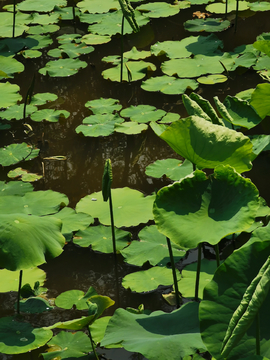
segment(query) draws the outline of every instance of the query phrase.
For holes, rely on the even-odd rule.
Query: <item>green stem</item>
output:
[[[256,317],[256,355],[260,355],[260,325],[259,312],[257,312]]]
[[[16,6],[16,0],[13,0],[13,29],[12,36],[14,39],[15,35],[15,22],[16,12],[15,14]]]
[[[17,304],[17,314],[20,315],[20,294],[22,282],[23,270],[20,270],[19,281],[18,291]]]
[[[75,8],[75,0],[73,0],[72,5],[73,19],[74,33],[77,33],[76,21]]]
[[[199,301],[198,292],[199,294],[199,284],[200,276],[201,260],[202,244],[199,244],[198,247],[198,254],[197,271],[196,275],[195,292],[195,301]]]
[[[112,234],[113,250],[115,257],[116,255],[116,244],[115,233],[114,222],[113,209],[112,202],[111,189],[109,189],[109,204],[110,212],[111,226]]]
[[[121,34],[121,57],[120,74],[120,82],[124,81],[123,80],[123,46],[124,48],[123,43],[124,27],[124,14],[122,17]]]
[[[90,328],[90,326],[88,326],[88,332],[92,348],[94,354],[97,360],[99,360],[98,354],[96,352],[94,344],[91,333]]]
[[[175,291],[176,297],[176,305],[178,309],[180,306],[179,294],[177,278],[175,266],[174,259],[172,251],[171,243],[169,238],[167,236],[167,242],[170,258],[170,260],[172,268],[173,278]]]
[[[235,26],[234,33],[236,33],[237,28],[238,14],[239,4],[239,0],[236,0],[236,11]]]
[[[227,19],[228,5],[228,0],[226,0],[225,7],[225,19]]]
[[[218,268],[220,265],[220,257],[219,250],[219,246],[217,243],[215,246],[216,259],[217,265]]]

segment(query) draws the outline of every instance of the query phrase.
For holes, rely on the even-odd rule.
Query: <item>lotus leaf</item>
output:
[[[158,160],[152,164],[151,164],[146,167],[146,172],[145,170],[146,175],[151,176],[157,178],[159,178],[165,175],[169,178],[174,181],[178,181],[179,179],[183,178],[192,173],[193,169],[193,166],[191,162],[187,160],[185,160],[183,164],[181,160],[176,159],[165,159],[161,160]]]
[[[103,316],[103,317],[98,319],[92,324],[89,327],[93,339],[96,344],[99,345],[101,341],[104,337],[105,333],[108,323],[111,318],[111,316]],[[113,345],[109,346],[106,346],[106,348],[118,348],[123,347],[120,345]]]
[[[31,23],[33,24],[46,25],[51,24],[58,23],[59,19],[59,14],[55,13],[45,14],[40,14],[35,12],[33,13],[32,14],[32,18]]]
[[[212,85],[218,83],[222,83],[228,80],[228,78],[224,75],[218,74],[216,75],[210,75],[198,78],[197,81],[202,84]]]
[[[147,105],[141,105],[135,106],[131,105],[131,106],[121,111],[120,116],[129,118],[133,121],[140,123],[147,123],[147,122],[160,120],[166,113],[164,110],[157,109],[153,106]]]
[[[4,354],[16,354],[25,353],[40,347],[44,345],[52,338],[53,334],[51,330],[46,330],[42,328],[33,328],[29,323],[16,321],[13,317],[4,317],[0,319],[0,352]]]
[[[218,360],[224,358],[221,354],[221,345],[226,333],[231,318],[240,304],[245,292],[259,272],[269,255],[270,248],[269,235],[269,229],[262,228],[255,231],[259,233],[262,229],[264,233],[263,242],[255,236],[253,243],[249,243],[234,252],[217,270],[212,281],[205,287],[204,294],[204,299],[200,305],[200,320],[202,336],[203,340],[211,354]],[[247,332],[231,351],[226,359],[239,359],[240,352],[243,358],[254,355],[256,347],[256,324],[254,322]],[[269,312],[269,308],[268,304],[269,298],[269,292],[262,306],[260,312],[265,316],[260,316],[261,348],[261,355],[269,358],[269,345],[270,339],[269,328],[267,320]]]
[[[78,310],[83,310],[88,309],[87,301],[90,301],[91,296],[97,295],[97,293],[93,287],[90,287],[86,293],[84,295],[84,292],[79,290],[72,290],[61,293],[55,300],[55,305],[62,308],[66,309],[70,309],[75,305]]]
[[[146,12],[148,17],[152,18],[156,18],[165,17],[176,15],[180,11],[180,7],[177,5],[172,5],[165,2],[152,2],[154,3],[149,3],[137,6],[136,9],[142,12]]]
[[[231,167],[221,165],[215,168],[214,174],[208,178],[202,171],[196,170],[192,176],[188,176],[170,186],[162,188],[157,194],[153,210],[155,220],[158,230],[177,244],[185,248],[195,248],[200,242],[207,242],[213,245],[217,244],[220,240],[228,235],[248,229],[254,222],[259,206],[259,200],[258,191],[254,184],[248,179],[243,178]]]
[[[225,2],[220,2],[222,3],[216,3],[210,4],[206,6],[206,11],[208,11],[212,13],[225,14],[225,6],[226,8]],[[246,10],[250,7],[250,3],[245,1],[238,1],[238,11],[242,11]],[[229,0],[228,3],[227,9],[227,13],[229,13],[233,11],[236,11],[236,1],[234,0]]]
[[[159,136],[166,130],[168,126],[162,123],[152,122],[151,121],[150,125],[152,129],[156,134],[158,136]]]
[[[117,111],[121,110],[122,106],[122,105],[119,104],[119,100],[110,98],[105,99],[103,98],[99,98],[101,99],[97,99],[89,101],[84,105],[89,108],[95,114],[101,114],[112,113],[115,111]]]
[[[91,248],[96,251],[99,251],[105,253],[113,253],[112,232],[111,227],[107,227],[101,225],[97,226],[89,227],[85,230],[78,231],[75,235],[73,242],[78,245],[83,247],[87,247],[91,245]],[[129,244],[131,240],[131,235],[129,232],[118,229],[115,229],[116,250],[118,251],[121,250]]]
[[[44,120],[51,122],[57,122],[62,118],[68,118],[70,114],[69,112],[65,110],[47,109],[43,109],[37,111],[32,114],[31,113],[31,118],[33,121],[40,122]]]
[[[9,57],[14,55],[19,51],[26,47],[30,48],[38,44],[37,40],[25,38],[18,37],[20,38],[9,38],[0,40],[0,51],[1,55]]]
[[[86,229],[88,226],[94,222],[94,219],[90,216],[84,213],[76,213],[76,211],[68,207],[64,207],[64,208],[54,215],[52,216],[56,217],[62,221],[62,234],[67,234],[71,233],[75,231],[82,230]]]
[[[78,59],[61,59],[54,61],[50,61],[46,64],[47,65],[39,70],[39,71],[42,75],[46,75],[47,74],[52,77],[63,77],[73,75],[77,73],[78,72],[80,68],[83,68],[87,67],[87,63]]]
[[[176,113],[174,113],[168,112],[159,122],[159,124],[166,124],[171,123],[180,119],[180,115]]]
[[[202,111],[199,112],[203,115],[202,117],[209,120],[214,124],[225,126],[222,120],[218,117],[216,112],[214,108],[212,106],[210,102],[199,95],[195,93],[191,93],[189,97],[192,100],[196,102],[196,104]],[[203,117],[206,115],[207,115],[207,117]]]
[[[106,121],[106,122],[98,124],[94,124],[80,125],[75,129],[76,133],[81,133],[85,136],[94,137],[104,136],[108,136],[112,134],[114,130],[115,124],[115,122],[113,121]]]
[[[135,226],[141,223],[145,223],[152,219],[153,219],[152,210],[153,200],[153,196],[149,196],[145,197],[141,192],[125,187],[124,188],[114,189],[111,190],[113,202],[114,222],[116,227],[128,226]],[[102,192],[93,193],[84,197],[76,204],[76,212],[83,212],[89,214],[94,218],[98,218],[101,223],[105,225],[110,225],[110,217],[108,209],[108,204],[103,201]]]
[[[81,42],[82,38],[82,36],[81,35],[76,33],[77,34],[64,34],[57,37],[58,42],[61,44],[63,44],[73,42],[77,43]]]
[[[11,271],[4,269],[0,271],[0,292],[18,291],[19,277],[20,272]],[[43,285],[45,281],[46,277],[46,273],[42,270],[36,267],[32,268],[30,268],[23,270],[22,285],[22,286],[26,284],[30,284],[31,287],[34,287],[36,281],[39,281],[40,285]]]
[[[195,55],[194,58],[176,59],[169,60],[164,62],[161,67],[162,72],[170,76],[177,74],[181,78],[193,78],[205,74],[212,73],[216,73],[221,74],[224,70],[222,66],[219,61],[220,60],[220,56]]]
[[[243,55],[236,57],[234,61],[234,65],[228,70],[233,71],[238,67],[244,67],[249,68],[254,65],[256,64],[257,58],[256,54],[255,54],[252,52],[245,52]]]
[[[133,265],[141,266],[148,261],[152,265],[154,266],[158,264],[164,266],[170,261],[166,237],[157,231],[156,226],[149,226],[141,230],[138,236],[141,241],[132,241],[131,245],[120,252],[124,257],[126,262]],[[172,245],[173,254],[175,262],[178,262],[182,257],[186,255],[186,251],[173,244]]]
[[[0,80],[4,78],[13,78],[13,74],[15,73],[19,73],[24,71],[24,65],[20,62],[15,59],[12,58],[8,58],[4,56],[0,56],[0,70],[6,74],[4,76],[0,74]]]
[[[173,284],[172,270],[165,267],[156,266],[144,271],[138,271],[127,275],[123,278],[122,283],[123,287],[132,291],[139,292],[145,292],[152,291],[158,288],[159,285],[169,286]],[[179,272],[177,272],[177,278],[179,282],[181,276]]]
[[[157,311],[153,312],[149,315],[143,314],[133,314],[123,309],[117,309],[109,322],[104,338],[101,342],[101,346],[107,346],[111,344],[117,344],[121,343],[126,350],[139,352],[149,360],[165,360],[163,359],[177,360],[185,356],[193,354],[199,349],[204,349],[199,330],[198,311],[199,304],[195,302],[191,302],[182,306],[181,308],[170,313],[165,313],[161,311]]]
[[[36,50],[23,50],[22,52],[21,50],[21,54],[24,58],[28,59],[29,58],[37,58],[41,56],[43,54],[40,51]]]
[[[49,219],[45,217],[39,217],[34,215],[30,216],[17,213],[11,213],[9,214],[1,214],[0,217],[1,221],[0,228],[0,241],[1,245],[0,260],[1,267],[12,271],[25,269],[43,264],[48,259],[58,256],[62,253],[62,248],[66,242],[60,231],[61,229],[61,221],[57,219]],[[8,198],[8,196],[1,198],[3,199]]]
[[[111,37],[109,36],[93,34],[87,34],[83,36],[82,39],[83,42],[88,45],[95,45],[107,43],[111,41]]]
[[[203,31],[210,32],[219,32],[227,29],[230,25],[230,21],[221,19],[217,19],[210,18],[206,19],[197,19],[189,20],[184,23],[184,26],[185,30],[192,32],[199,32]]]
[[[34,50],[38,50],[48,46],[53,43],[52,37],[51,39],[50,35],[27,35],[29,36],[25,39],[31,40],[36,42],[38,43],[34,46],[31,46],[31,49]]]
[[[17,182],[11,182],[5,183],[2,181],[0,181],[0,196],[18,195],[21,196],[25,195],[28,191],[29,192],[33,191],[33,185],[25,183]]]
[[[84,0],[79,2],[78,1],[77,5],[81,11],[81,12],[96,13],[107,13],[111,10],[115,10],[120,8],[120,6],[118,0],[104,0],[102,3],[98,0]]]
[[[97,23],[101,22],[104,16],[104,14],[102,13],[98,14],[98,13],[93,14],[89,13],[81,13],[79,17],[81,22],[91,24]]]
[[[39,25],[31,26],[27,32],[29,34],[41,34],[52,33],[57,31],[61,28],[57,25],[53,24],[48,24],[50,25]]]
[[[270,95],[270,84],[266,83],[262,84],[257,85],[255,90],[252,92],[250,105],[251,105],[262,119],[266,117],[264,116],[270,115],[270,101],[269,103]]]
[[[40,297],[31,297],[23,301],[22,299],[20,302],[20,311],[26,313],[34,314],[37,313],[41,313],[45,311],[49,311],[53,309],[52,305],[51,307],[48,301]]]
[[[16,169],[9,171],[7,175],[10,178],[16,178],[20,177],[20,181],[21,180],[25,182],[31,182],[36,181],[42,178],[42,175],[40,175],[33,173],[28,172],[28,171],[21,168],[16,168]]]
[[[270,68],[270,59],[268,55],[262,54],[258,59],[256,63],[253,67],[254,70],[269,70]]]
[[[20,90],[19,86],[15,84],[11,84],[8,82],[4,83],[0,83],[0,108],[6,108],[17,103],[17,101],[21,100],[22,97],[21,96],[18,92]]]
[[[140,61],[127,61],[129,62],[125,62],[125,67],[123,73],[123,80],[126,81],[136,81],[144,78],[145,77],[147,72],[150,71],[155,71],[157,67],[153,64],[148,62]],[[116,81],[120,82],[120,64],[112,68],[108,69],[107,69],[102,72],[102,76],[106,79],[110,79],[112,81]],[[129,75],[128,72],[131,73],[131,79],[129,79]]]
[[[191,79],[178,79],[174,77],[163,75],[165,76],[153,77],[150,78],[145,81],[143,81],[141,86],[144,90],[148,91],[152,91],[154,92],[159,91],[165,94],[170,94],[168,95],[175,94],[182,94],[189,88],[193,90],[194,90],[198,87],[198,83],[195,80]]]
[[[32,96],[31,103],[33,105],[43,105],[47,103],[47,102],[51,102],[57,100],[57,95],[52,93],[37,93]]]
[[[249,9],[255,12],[260,11],[269,11],[270,9],[270,4],[266,1],[263,1],[259,2],[249,3]]]
[[[12,144],[0,149],[0,164],[3,166],[9,166],[15,164],[24,160],[31,160],[36,157],[38,156],[40,150],[39,149],[35,149],[31,146],[26,144],[27,143],[22,143],[20,144]]]
[[[70,7],[72,6],[67,7],[63,7],[55,6],[53,13],[57,15],[58,16],[60,20],[73,20],[73,9],[75,13],[75,17],[79,17],[81,13],[79,9],[76,7]]]
[[[263,151],[269,150],[270,139],[270,135],[256,135],[252,136],[249,136],[252,142],[253,148],[254,158],[255,158]]]
[[[116,124],[115,127],[115,132],[123,133],[128,135],[132,135],[141,133],[143,131],[147,130],[148,126],[145,124],[140,124],[130,121],[132,122],[125,122],[120,124]]]
[[[44,360],[52,360],[56,358],[59,359],[72,359],[83,358],[84,360],[89,359],[89,354],[92,350],[92,346],[88,336],[84,333],[82,331],[73,333],[69,332],[62,331],[53,337],[51,341],[49,341],[47,345],[49,346],[46,353],[42,353]]]
[[[134,45],[130,51],[124,52],[123,56],[128,59],[135,60],[143,59],[151,56],[151,52],[149,51],[138,51],[136,47]]]
[[[112,12],[106,14],[101,18],[97,24],[90,25],[88,28],[88,31],[95,34],[111,36],[121,32],[121,28],[122,18],[123,15],[121,10],[116,11]],[[136,20],[138,24],[140,27],[147,24],[150,20],[148,17],[141,15],[141,13],[140,12],[135,10],[135,14]],[[133,32],[133,30],[131,27],[128,22],[125,22],[124,30],[124,34],[129,34]],[[99,4],[99,8],[101,8],[100,3]]]
[[[242,134],[222,126],[213,124],[201,118],[192,116],[185,119],[181,119],[171,124],[160,136],[164,140],[180,155],[197,165],[200,168],[213,168],[220,164],[227,164],[232,166],[240,173],[251,169],[252,145],[249,139]]]
[[[17,105],[17,104],[9,107],[4,111],[0,113],[0,118],[7,120],[13,120],[11,119],[19,120],[23,119],[24,105],[24,104]],[[37,111],[37,107],[33,105],[28,105],[26,108],[26,117],[33,113],[33,112]]]
[[[82,42],[81,44],[73,43],[65,43],[63,44],[58,48],[48,51],[48,55],[52,56],[53,57],[62,57],[62,53],[64,53],[68,55],[68,57],[73,59],[78,57],[82,54],[88,54],[94,51],[94,49],[92,46],[88,46],[84,43]]]
[[[17,5],[17,9],[21,11],[30,11],[45,12],[49,12],[53,10],[56,5],[59,6],[66,6],[68,1],[64,0],[39,0],[38,2],[34,0],[25,0],[18,4]]]
[[[10,22],[10,24],[5,24],[1,23],[0,28],[0,38],[5,38],[12,37],[13,31],[13,26]],[[20,24],[16,24],[15,27],[15,35],[16,37],[20,36],[26,31],[30,28],[29,27],[25,25]],[[0,18],[1,20],[1,15]],[[1,14],[3,14],[2,12]]]

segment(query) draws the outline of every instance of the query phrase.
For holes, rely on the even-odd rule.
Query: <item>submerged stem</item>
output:
[[[23,270],[20,270],[19,281],[18,291],[17,304],[17,314],[20,315],[20,294],[22,282]]]
[[[195,292],[195,301],[198,301],[199,299],[198,295],[199,289],[200,272],[201,264],[201,256],[202,250],[202,246],[201,242],[198,246],[198,254],[197,271],[196,275]]]
[[[176,305],[178,309],[180,306],[179,294],[177,278],[175,266],[172,250],[170,239],[167,236],[167,243],[170,257],[170,261],[171,263],[173,276],[175,292],[176,296]]]
[[[95,349],[94,343],[92,337],[90,329],[90,326],[88,326],[88,332],[92,348],[94,354],[97,360],[99,360],[98,354],[97,353]]]
[[[124,48],[123,43],[124,27],[124,20],[125,18],[123,14],[122,18],[121,33],[121,57],[120,74],[120,82],[124,81],[123,80],[123,46]]]

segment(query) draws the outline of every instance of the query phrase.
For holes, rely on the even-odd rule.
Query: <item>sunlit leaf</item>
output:
[[[9,166],[17,163],[24,160],[31,160],[39,155],[39,153],[40,149],[36,149],[31,146],[26,144],[27,143],[23,143],[19,144],[12,144],[0,149],[0,164],[3,166]]]
[[[33,105],[43,105],[47,103],[47,102],[51,102],[57,100],[57,95],[52,93],[37,93],[32,96],[31,103]]]
[[[62,55],[62,53],[64,53],[68,55],[68,57],[73,59],[78,57],[83,54],[88,54],[94,51],[94,49],[92,46],[88,46],[84,43],[82,42],[81,44],[71,43],[66,43],[62,44],[59,48],[51,49],[53,50],[48,51],[48,55],[54,57],[59,57],[59,59]]]
[[[218,3],[213,3],[206,6],[206,11],[208,11],[212,13],[225,14],[225,7],[226,9],[225,1]],[[250,6],[250,3],[245,1],[238,1],[238,12],[239,11],[247,10]],[[229,13],[233,11],[236,11],[236,4],[237,2],[234,0],[229,0],[228,3],[227,9],[227,13]]]
[[[139,134],[140,133],[146,130],[147,130],[148,126],[145,124],[138,124],[137,122],[133,122],[131,121],[129,122],[124,122],[120,124],[116,124],[115,127],[115,132],[123,133],[129,135]]]
[[[184,23],[184,27],[186,31],[187,30],[191,32],[199,32],[203,31],[210,32],[219,32],[227,29],[230,25],[230,21],[221,19],[206,18],[208,19],[197,19],[189,20]]]
[[[140,123],[147,123],[147,122],[160,120],[166,113],[164,110],[157,109],[153,106],[147,105],[141,105],[135,106],[131,105],[131,106],[121,111],[120,116],[129,118],[133,121]]]
[[[183,162],[177,159],[166,159],[162,160],[158,160],[152,164],[151,164],[146,167],[146,172],[145,170],[146,175],[151,176],[157,178],[159,178],[165,175],[169,178],[174,181],[177,181],[192,173],[193,169],[193,165],[190,161],[186,160]]]
[[[58,122],[60,118],[68,118],[70,114],[69,112],[65,110],[47,109],[43,109],[37,111],[32,114],[31,113],[31,118],[33,121],[40,122],[44,120],[51,122]]]
[[[120,8],[120,6],[118,0],[108,0],[100,2],[100,0],[84,0],[77,3],[77,5],[83,13],[87,11],[89,13],[107,13],[111,10],[115,10]]]
[[[88,45],[94,45],[107,43],[111,41],[111,37],[109,36],[93,34],[87,34],[83,36],[82,39],[83,42]]]
[[[178,13],[180,10],[179,6],[175,5],[172,5],[165,2],[152,2],[154,3],[149,3],[137,6],[136,9],[142,12],[146,12],[146,15],[151,18],[156,18],[172,16]]]
[[[126,81],[135,81],[145,78],[147,72],[150,71],[155,71],[157,67],[153,64],[148,62],[140,61],[129,61],[124,64],[123,76],[123,80]],[[116,81],[120,82],[120,64],[112,68],[107,69],[102,72],[102,76],[106,79],[110,79],[112,81]],[[129,80],[128,73],[128,71],[126,67],[128,67],[132,77],[131,80]]]
[[[121,110],[122,106],[122,105],[119,104],[119,100],[110,98],[105,99],[101,97],[100,99],[97,99],[89,101],[84,105],[89,108],[90,108],[93,113],[95,114],[99,114],[114,113],[112,112],[117,111]]]
[[[66,309],[70,309],[75,305],[78,310],[88,309],[87,301],[93,296],[98,294],[97,293],[93,287],[90,287],[85,294],[82,290],[72,290],[66,291],[60,294],[55,300],[55,305],[62,308]]]
[[[38,180],[42,178],[42,175],[40,175],[33,173],[28,172],[28,171],[21,168],[16,168],[16,169],[9,171],[7,175],[10,178],[15,178],[20,177],[22,181],[27,182],[33,182]]]
[[[39,71],[42,75],[46,75],[47,74],[52,77],[63,77],[72,75],[76,74],[79,70],[79,69],[87,67],[87,63],[78,59],[58,59],[60,60],[51,61],[47,62],[46,66],[40,69]]]
[[[7,75],[2,75],[2,77],[0,73],[0,80],[4,78],[13,78],[13,74],[16,73],[20,73],[24,71],[24,65],[20,62],[13,58],[8,58],[4,56],[0,56],[0,68],[1,72],[3,72]]]
[[[28,191],[29,192],[33,191],[33,185],[26,183],[10,181],[11,182],[6,183],[2,181],[0,181],[0,196],[18,195],[21,196],[25,195]]]
[[[38,2],[34,0],[25,0],[18,4],[17,5],[17,9],[21,11],[30,11],[45,12],[49,12],[53,10],[56,5],[61,6],[66,6],[68,1],[64,0],[39,0]]]
[[[270,95],[270,84],[268,83],[262,83],[264,84],[259,84],[255,87],[257,88],[252,92],[250,105],[255,109],[258,114],[262,119],[266,117],[264,116],[270,115],[270,101],[269,103]]]
[[[19,86],[15,84],[11,84],[8,82],[4,83],[0,83],[0,108],[5,108],[12,105],[16,104],[22,97],[18,92],[20,89],[20,87]]]
[[[182,94],[189,88],[193,90],[194,90],[198,87],[198,83],[195,80],[191,79],[178,79],[174,77],[165,75],[157,77],[152,77],[142,82],[141,88],[144,90],[154,92],[159,91],[165,94],[173,95]]]
[[[197,78],[197,81],[202,84],[212,85],[218,83],[222,83],[228,80],[228,78],[224,75],[219,74],[215,75],[210,75],[202,77]]]
[[[52,33],[57,31],[61,28],[57,25],[53,24],[50,24],[46,25],[38,25],[32,26],[28,29],[27,33],[30,34],[41,34]]]
[[[4,111],[0,113],[0,118],[7,120],[13,120],[11,119],[19,120],[23,119],[24,105],[24,104],[17,105],[17,104],[9,107]],[[31,104],[26,106],[26,117],[33,113],[33,112],[37,111],[37,107]]]
[[[18,289],[20,273],[19,271],[11,271],[4,269],[0,271],[0,292],[18,291]],[[44,283],[46,279],[46,273],[42,270],[36,267],[32,268],[30,268],[23,270],[22,285],[22,286],[26,284],[30,284],[31,287],[34,287],[36,281],[39,281],[41,287]]]

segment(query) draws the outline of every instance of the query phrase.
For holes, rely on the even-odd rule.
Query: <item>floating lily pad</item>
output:
[[[81,42],[81,38],[82,39],[81,35],[76,33],[77,34],[64,34],[57,37],[58,42],[61,44],[63,44],[73,42],[77,43]]]
[[[0,118],[7,120],[13,120],[11,119],[19,120],[23,119],[24,105],[24,104],[17,105],[17,104],[9,107],[5,110],[0,113]],[[31,104],[26,106],[26,117],[33,113],[33,112],[37,111],[37,107]]]
[[[60,20],[73,20],[73,8],[75,12],[75,17],[79,17],[81,13],[79,9],[75,6],[75,7],[70,6],[66,7],[62,7],[56,6],[55,7],[53,11],[53,14],[56,14]]]
[[[90,108],[93,113],[96,114],[107,114],[115,112],[113,111],[117,111],[121,110],[122,106],[122,105],[119,104],[119,100],[110,98],[105,99],[103,98],[99,98],[101,99],[97,99],[89,101],[84,105],[89,108]]]
[[[6,182],[0,181],[0,196],[18,195],[21,196],[25,195],[28,191],[29,192],[33,191],[33,185],[29,184],[30,183],[15,182],[13,181],[5,183]]]
[[[31,118],[33,121],[40,122],[44,120],[51,122],[57,122],[62,118],[66,119],[67,118],[71,115],[70,114],[69,112],[65,110],[47,109],[43,109],[37,111],[32,114],[31,113]]]
[[[257,1],[253,3],[249,3],[249,6],[250,10],[257,12],[258,11],[268,11],[270,10],[270,6],[269,2],[265,1],[257,2]]]
[[[189,20],[184,23],[184,26],[185,30],[192,32],[199,32],[203,31],[210,32],[219,32],[225,30],[230,27],[230,21],[221,19],[206,18],[208,19],[197,19]]]
[[[123,76],[123,80],[126,81],[136,81],[144,78],[145,77],[147,72],[150,71],[155,71],[157,67],[153,64],[148,62],[140,61],[129,61],[124,63]],[[106,79],[110,79],[112,81],[116,81],[120,82],[120,65],[118,65],[112,68],[108,69],[107,69],[102,72],[102,76]],[[128,72],[128,70],[131,75],[131,79],[129,79]]]
[[[176,113],[173,113],[169,112],[157,123],[162,124],[167,124],[171,123],[180,119],[180,115]]]
[[[42,175],[40,175],[28,172],[28,171],[21,168],[16,168],[16,169],[9,171],[7,175],[10,178],[15,178],[20,177],[22,181],[27,182],[33,182],[38,180],[42,178]]]
[[[80,56],[82,54],[88,54],[94,51],[94,49],[92,46],[88,46],[84,43],[79,44],[73,43],[64,43],[58,48],[48,51],[48,55],[54,57],[62,57],[62,53],[64,53],[68,55],[68,57],[73,59]]]
[[[177,159],[165,159],[163,160],[158,160],[152,164],[151,164],[146,167],[146,172],[145,170],[146,175],[151,176],[157,178],[159,178],[165,175],[169,178],[174,181],[177,181],[192,173],[193,169],[193,165],[190,161],[186,160],[182,163],[182,161]]]
[[[166,17],[175,15],[179,13],[180,9],[178,5],[172,5],[165,2],[152,2],[154,3],[149,3],[137,6],[136,9],[142,12],[146,12],[146,15],[151,18],[155,18]]]
[[[35,12],[30,15],[32,15],[32,19],[31,23],[34,24],[45,25],[57,23],[59,22],[59,16],[57,13],[43,14],[42,14]]]
[[[105,253],[113,253],[112,232],[111,227],[107,227],[101,225],[97,226],[89,227],[85,230],[83,230],[76,233],[73,242],[78,245],[83,247],[87,247],[91,245],[91,248],[96,251],[99,251]],[[115,228],[116,249],[117,251],[121,250],[129,244],[131,240],[131,233]]]
[[[145,197],[141,192],[125,187],[124,188],[112,189],[112,193],[114,217],[114,222],[116,227],[128,226],[135,226],[141,223],[145,223],[152,219],[153,219],[152,210],[153,200],[153,196],[149,196]],[[100,222],[105,225],[110,225],[110,219],[108,203],[104,202],[103,199],[102,192],[98,192],[85,196],[76,204],[76,212],[83,212],[88,214],[95,218],[99,218]]]
[[[214,3],[210,4],[206,6],[206,11],[208,11],[212,13],[225,14],[226,10],[225,11],[226,6],[225,1],[224,2]],[[238,1],[238,11],[243,11],[249,9],[250,5],[250,3],[245,1]],[[229,13],[233,11],[236,11],[236,1],[234,0],[229,0],[227,4],[228,4],[227,9],[227,13]]]
[[[15,59],[3,56],[0,56],[0,80],[6,78],[13,78],[13,74],[15,73],[19,73],[24,71],[24,65],[20,62]],[[5,73],[5,75],[2,74]]]
[[[4,354],[16,354],[25,353],[40,347],[44,345],[52,338],[53,334],[51,330],[46,330],[42,328],[34,328],[28,323],[16,321],[13,317],[4,317],[0,319],[0,352]]]
[[[21,54],[24,58],[28,59],[29,58],[37,58],[41,56],[42,54],[43,53],[37,50],[23,50],[22,52],[21,50]]]
[[[161,285],[165,286],[169,286],[173,284],[172,270],[165,267],[156,266],[144,271],[138,271],[127,275],[123,278],[122,283],[123,287],[132,291],[139,292],[145,292],[152,291],[156,289]],[[181,275],[177,269],[177,279],[179,282]]]
[[[210,75],[197,78],[197,81],[202,84],[211,85],[219,83],[222,83],[228,80],[227,76],[221,74],[217,74],[215,75]]]
[[[265,118],[265,116],[270,115],[270,101],[269,103],[270,95],[270,84],[266,83],[262,84],[258,84],[255,90],[252,92],[250,104],[256,111],[261,118]]]
[[[83,310],[88,309],[87,301],[93,296],[98,294],[97,293],[93,287],[90,287],[85,294],[83,291],[77,290],[72,290],[66,291],[60,294],[55,300],[55,305],[58,307],[66,309],[71,309],[75,305],[78,310]]]
[[[36,149],[31,146],[26,144],[27,143],[23,143],[19,144],[12,144],[0,149],[0,164],[3,166],[9,166],[17,163],[24,160],[31,160],[39,155],[39,153],[40,149]]]
[[[131,122],[124,122],[120,124],[116,124],[115,127],[115,132],[123,133],[128,135],[132,135],[141,133],[143,131],[147,130],[148,126],[145,124],[139,124],[135,122],[129,121]]]
[[[13,30],[12,19],[9,24],[7,24],[0,22],[0,38],[11,38],[13,34]],[[25,25],[19,24],[15,24],[15,35],[16,37],[20,36],[26,31],[30,28],[29,27]],[[0,14],[0,21],[2,17]],[[11,16],[13,15],[11,14],[10,14]],[[3,14],[2,12],[1,14]]]
[[[32,40],[37,42],[37,45],[31,47],[32,50],[38,50],[48,46],[54,42],[50,36],[51,35],[36,35],[32,34],[34,35],[29,35],[26,39]]]
[[[18,92],[20,89],[20,87],[19,86],[15,84],[11,84],[8,82],[4,83],[0,83],[0,108],[6,108],[17,103],[22,98],[20,94],[18,94]]]
[[[193,90],[194,90],[198,87],[198,83],[194,80],[190,79],[178,79],[174,77],[170,76],[164,75],[165,76],[153,77],[142,82],[141,88],[144,90],[154,92],[159,91],[165,94],[171,95],[184,94],[188,87],[189,88]]]
[[[107,13],[111,10],[115,10],[120,8],[120,6],[118,0],[110,0],[102,1],[102,3],[98,0],[84,0],[77,3],[78,8],[84,13],[84,12],[93,13]]]
[[[162,234],[158,232],[156,226],[149,226],[140,231],[139,236],[140,241],[133,240],[131,244],[128,247],[121,251],[121,253],[124,257],[126,262],[133,265],[141,266],[148,261],[152,265],[154,266],[158,264],[164,266],[170,261],[169,254],[166,237]],[[186,255],[186,251],[173,244],[172,245],[172,249],[175,262],[178,262],[182,257]]]
[[[63,77],[72,75],[76,74],[79,70],[79,69],[87,67],[87,63],[78,59],[60,59],[55,61],[50,61],[46,64],[47,65],[39,70],[39,71],[42,75],[46,75],[47,74],[52,77]]]
[[[134,45],[131,50],[126,52],[124,52],[123,57],[132,60],[138,60],[146,58],[151,56],[151,52],[149,51],[138,51],[136,47]]]
[[[26,313],[30,314],[41,313],[47,311],[49,311],[53,309],[53,306],[50,305],[48,301],[40,297],[31,297],[23,301],[22,299],[20,302],[20,311]]]
[[[32,96],[31,103],[33,105],[37,105],[37,106],[46,104],[47,102],[51,102],[57,100],[57,95],[52,93],[37,93]]]
[[[52,216],[56,217],[62,221],[62,228],[61,232],[64,234],[68,234],[74,232],[74,231],[83,230],[87,228],[88,226],[94,222],[94,219],[90,216],[84,213],[78,213],[74,210],[68,207],[64,207],[64,208],[54,215]]]
[[[82,39],[83,42],[88,45],[95,45],[107,43],[111,41],[111,37],[109,36],[93,34],[87,34],[83,36]]]
[[[46,25],[38,25],[32,26],[28,29],[27,33],[30,34],[41,34],[52,33],[57,31],[61,28],[57,25],[53,24],[50,24]]]
[[[120,116],[129,118],[133,121],[140,123],[147,123],[147,122],[160,120],[166,113],[164,110],[157,109],[153,106],[147,105],[141,105],[135,106],[131,105],[130,107],[125,109],[121,111]]]
[[[100,114],[92,115],[88,117],[83,120],[83,125],[80,125],[75,129],[77,133],[83,133],[84,136],[90,136],[94,137],[103,136],[109,136],[114,130],[115,124],[120,123],[124,121],[118,114],[114,115],[115,114],[104,113],[106,114]]]
[[[49,12],[53,10],[56,5],[61,6],[66,6],[68,1],[64,0],[39,0],[38,2],[34,0],[25,0],[18,4],[17,5],[17,9],[21,11],[28,11],[45,12]]]
[[[18,271],[11,271],[4,269],[0,271],[0,292],[18,291],[20,272]],[[41,286],[44,284],[46,277],[46,273],[42,270],[36,267],[32,268],[30,268],[23,270],[22,285],[22,286],[26,284],[30,284],[31,287],[34,287],[36,281],[40,281],[39,282]]]

